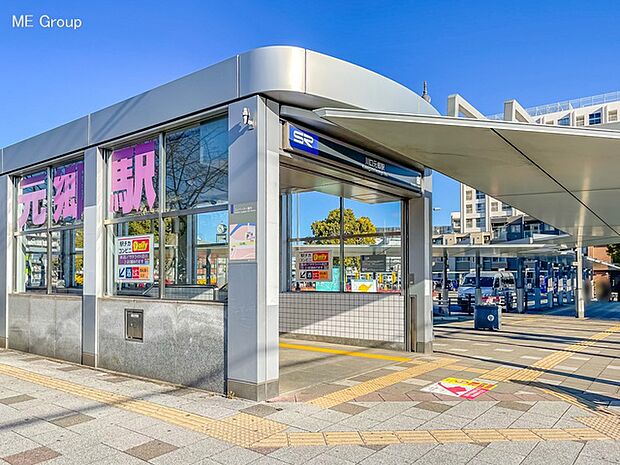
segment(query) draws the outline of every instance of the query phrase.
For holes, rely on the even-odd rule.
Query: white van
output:
[[[516,288],[514,275],[510,272],[504,271],[482,271],[480,274],[480,285],[482,298],[483,302],[487,301],[492,302],[503,296],[509,309]],[[458,289],[458,303],[463,310],[471,310],[470,306],[475,304],[476,273],[467,273],[464,278]]]

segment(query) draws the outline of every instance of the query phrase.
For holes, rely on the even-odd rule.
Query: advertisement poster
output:
[[[297,280],[303,282],[327,282],[332,281],[332,255],[330,250],[316,250],[312,251],[298,251],[296,254],[296,262]]]
[[[468,400],[472,400],[489,391],[495,388],[497,384],[486,381],[460,379],[456,378],[445,378],[439,382],[432,384],[421,389],[421,391],[453,396]]]
[[[230,252],[230,261],[251,261],[256,259],[256,223],[239,223],[237,224],[230,224],[229,242]]]
[[[115,241],[115,281],[127,283],[151,283],[154,281],[153,270],[153,252],[154,236],[150,233],[149,235],[117,237]]]
[[[375,280],[369,280],[355,279],[351,281],[351,291],[353,292],[372,293],[377,292],[377,286]]]

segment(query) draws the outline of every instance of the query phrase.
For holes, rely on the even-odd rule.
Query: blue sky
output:
[[[262,45],[288,44],[306,47],[368,67],[418,91],[426,78],[434,104],[443,114],[448,94],[459,92],[486,114],[500,112],[504,101],[515,97],[525,106],[620,90],[619,33],[620,1],[529,1],[509,2],[487,1],[319,1],[302,3],[277,1],[233,2],[197,1],[156,2],[151,0],[94,2],[53,0],[3,0],[0,4],[0,57],[3,67],[0,77],[0,147],[10,144],[189,73],[237,53]],[[11,14],[30,14],[65,18],[80,17],[85,25],[78,30],[11,29]],[[458,208],[458,185],[441,176],[435,176],[434,184],[435,224],[448,224],[450,211]]]

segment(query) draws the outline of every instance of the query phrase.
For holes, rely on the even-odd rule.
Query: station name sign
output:
[[[290,123],[286,123],[286,149],[301,154],[352,166],[374,174],[383,178],[388,182],[416,190],[420,190],[422,176],[420,172],[374,156],[369,155],[342,144],[300,128]]]

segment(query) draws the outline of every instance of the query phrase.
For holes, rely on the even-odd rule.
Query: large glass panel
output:
[[[402,275],[402,257],[400,232],[387,232],[381,236],[365,236],[362,241],[353,242],[352,238],[345,238],[345,257],[344,261],[346,273],[345,286],[345,292],[374,292],[397,293],[401,291]]]
[[[217,300],[225,301],[227,297],[228,243],[227,227],[228,219],[227,210],[199,214],[165,218],[165,297],[172,299]]]
[[[72,163],[53,168],[52,171],[52,219],[54,225],[62,225],[71,224],[82,221],[84,208],[84,165],[83,161],[77,161]]]
[[[57,293],[81,293],[84,281],[83,264],[83,228],[52,232],[51,236],[52,244],[52,252],[51,275],[52,292]]]
[[[227,117],[212,120],[195,127],[187,128],[166,134],[165,140],[166,152],[166,201],[168,210],[179,210],[228,203],[228,129]]]
[[[158,178],[159,154],[157,138],[116,150],[109,157],[110,187],[109,211],[115,217],[120,217],[133,213],[147,213],[158,209]]]
[[[38,292],[46,292],[47,286],[47,280],[46,280],[48,264],[47,249],[47,233],[28,233],[17,237],[17,273],[16,292],[23,292],[29,291]]]
[[[159,277],[158,273],[159,267],[159,219],[146,219],[126,222],[109,226],[109,230],[112,232],[110,246],[112,250],[111,264],[112,282],[112,293],[118,295],[128,295],[155,298],[159,297]],[[116,248],[117,238],[125,238],[131,244],[130,249],[139,253],[141,248],[146,255],[152,252],[152,270],[148,271],[153,275],[142,276],[136,275],[134,280],[139,282],[126,282],[130,275],[126,270],[140,267],[148,264],[142,263],[142,257],[133,257],[129,254],[123,254],[121,266],[117,266],[117,256],[119,252]],[[138,239],[153,234],[153,239],[150,243]],[[137,247],[133,247],[132,236],[139,242]],[[124,268],[120,277],[119,268]],[[141,265],[136,265],[139,258]],[[138,247],[141,243],[144,247]]]
[[[331,237],[336,236],[336,241],[340,231],[340,197],[319,192],[302,192],[291,194],[291,234],[292,238],[316,237]]]
[[[19,231],[45,227],[47,220],[47,171],[42,171],[21,178],[18,183],[17,204],[17,223]]]

